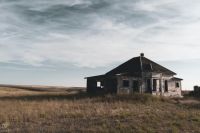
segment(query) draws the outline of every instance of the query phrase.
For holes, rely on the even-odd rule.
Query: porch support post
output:
[[[142,79],[141,77],[140,84],[140,88],[139,93],[143,93],[144,85],[143,77]]]
[[[153,78],[149,79],[151,80],[151,90],[153,93]]]
[[[121,93],[120,92],[120,89],[122,85],[121,77],[119,76],[117,76],[117,94]]]
[[[160,84],[160,93],[162,96],[163,91],[162,82],[162,78],[159,80]]]

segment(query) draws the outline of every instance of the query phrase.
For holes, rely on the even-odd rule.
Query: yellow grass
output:
[[[113,96],[109,95],[92,97],[87,95],[83,90],[59,89],[51,91],[51,90],[34,91],[34,90],[12,88],[0,87],[0,132],[27,132],[31,133],[40,132],[92,132],[154,132],[162,133],[175,132],[200,132],[200,110],[199,102],[192,104],[182,104],[180,99],[171,100],[160,98],[156,98],[149,95],[138,95],[138,94],[131,96]]]

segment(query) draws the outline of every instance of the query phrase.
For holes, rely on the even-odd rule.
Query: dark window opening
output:
[[[157,80],[155,79],[153,79],[153,91],[156,91],[157,89]]]
[[[180,85],[177,81],[176,83],[176,88],[179,88],[180,86]]]
[[[129,87],[129,80],[123,80],[123,87]]]
[[[139,92],[139,81],[135,80],[133,80],[133,91],[135,91]]]
[[[165,92],[168,92],[168,82],[169,81],[165,80]]]

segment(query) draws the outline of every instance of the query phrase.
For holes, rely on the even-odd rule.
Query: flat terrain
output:
[[[113,96],[109,95],[103,96],[88,96],[85,92],[84,88],[73,88],[51,87],[15,87],[11,86],[9,87],[0,87],[0,132],[17,132],[21,133],[51,132],[55,133],[66,132],[102,132],[115,133],[119,132],[158,133],[196,133],[200,132],[200,103],[198,99],[191,98],[177,99],[169,99],[153,97],[149,95],[142,95],[136,94],[132,96]]]

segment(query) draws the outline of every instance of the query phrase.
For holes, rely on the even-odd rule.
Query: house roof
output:
[[[100,79],[105,77],[105,75],[96,75],[98,76],[85,77],[85,79],[93,78],[94,79]]]
[[[183,79],[175,77],[174,77],[170,80],[179,81],[183,80]]]
[[[128,73],[129,74],[139,72],[137,73],[146,72],[156,72],[163,73],[171,75],[176,75],[176,73],[158,64],[143,56],[138,56],[140,57],[136,57],[131,59],[115,68],[107,73],[105,74],[108,75],[115,75],[124,73]]]

